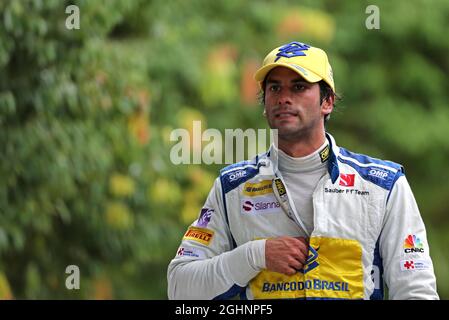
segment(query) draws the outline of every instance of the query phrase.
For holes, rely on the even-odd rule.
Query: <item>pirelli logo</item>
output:
[[[280,180],[282,179],[276,178],[275,180],[275,184],[278,192],[280,196],[282,196],[286,194],[286,190],[284,185],[282,181]]]
[[[250,197],[263,195],[268,194],[273,192],[272,187],[272,181],[270,180],[263,180],[263,181],[256,183],[245,183],[243,190],[243,194]]]
[[[215,233],[211,230],[203,228],[193,227],[189,227],[185,234],[183,238],[183,240],[191,240],[207,245],[209,245],[210,242],[214,234]]]

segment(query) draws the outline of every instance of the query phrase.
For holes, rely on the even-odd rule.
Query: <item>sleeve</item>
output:
[[[265,240],[253,240],[233,249],[233,241],[226,218],[220,179],[217,178],[197,220],[191,224],[184,236],[175,256],[169,264],[167,274],[169,299],[205,299],[222,298],[235,295],[237,289],[241,289],[265,267]]]
[[[421,299],[426,300],[439,299],[436,289],[436,280],[430,255],[426,234],[425,226],[420,214],[416,201],[406,178],[401,172],[400,175],[392,189],[387,202],[384,223],[380,238],[380,252],[382,257],[384,269],[384,277],[389,293],[389,299],[396,300]]]

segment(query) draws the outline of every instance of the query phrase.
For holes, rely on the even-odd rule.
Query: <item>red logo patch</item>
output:
[[[254,204],[250,201],[245,201],[245,203],[243,205],[243,209],[246,211],[251,211],[254,206]]]
[[[340,175],[340,179],[339,184],[341,186],[349,187],[354,186],[355,174],[345,174],[341,173]]]
[[[404,268],[408,269],[407,270],[416,268],[414,266],[414,261],[406,261],[404,264]]]

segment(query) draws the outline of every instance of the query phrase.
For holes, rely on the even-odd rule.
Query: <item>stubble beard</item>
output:
[[[276,120],[275,119],[270,121],[268,121],[271,129],[277,129],[278,138],[282,140],[289,141],[295,141],[303,139],[307,134],[307,128],[304,128],[302,125],[301,119],[298,118],[298,123],[294,125],[295,126],[290,125],[287,127],[283,126],[280,124],[275,124]]]

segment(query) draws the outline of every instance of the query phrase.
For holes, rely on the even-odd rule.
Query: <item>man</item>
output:
[[[255,76],[263,91],[264,113],[271,128],[278,130],[278,146],[273,145],[267,153],[222,169],[197,220],[187,230],[175,257],[168,266],[168,295],[170,299],[196,299],[231,298],[238,294],[241,298],[258,299],[296,298],[311,299],[384,299],[383,283],[387,284],[390,299],[439,299],[424,225],[414,198],[401,165],[354,153],[337,146],[333,137],[325,131],[324,125],[333,109],[335,98],[335,88],[330,64],[325,51],[299,42],[293,42],[270,51]]]

